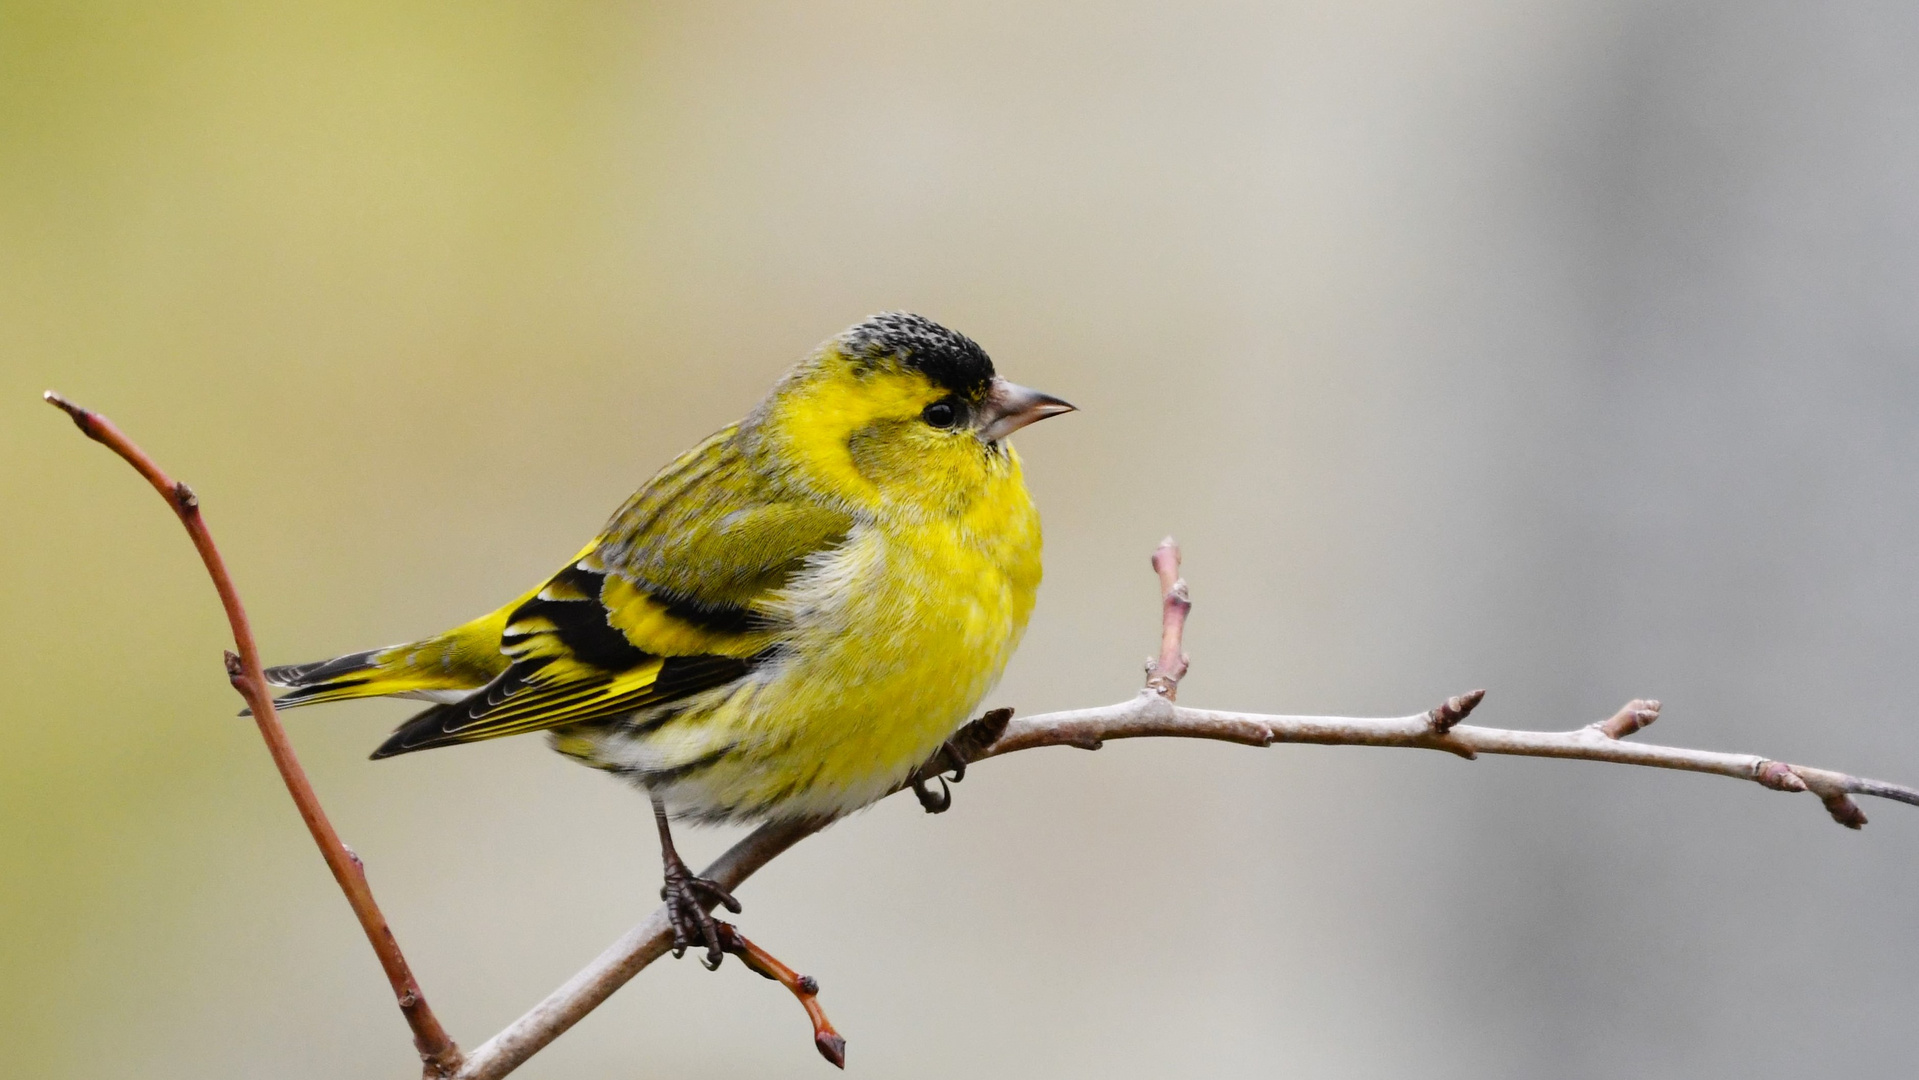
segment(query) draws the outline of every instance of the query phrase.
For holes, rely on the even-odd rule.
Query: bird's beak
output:
[[[988,442],[997,442],[1018,429],[1051,416],[1076,410],[1074,406],[1056,397],[995,377],[992,381],[978,415],[977,428],[982,439]]]

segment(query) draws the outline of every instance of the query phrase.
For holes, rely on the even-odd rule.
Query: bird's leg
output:
[[[680,958],[694,940],[703,941],[709,951],[702,962],[710,971],[718,967],[724,955],[719,927],[707,909],[716,902],[735,914],[742,910],[741,904],[717,882],[695,876],[678,854],[672,839],[666,810],[660,797],[649,793],[660,838],[665,883],[660,894],[666,904],[674,936],[674,957]]]
[[[946,773],[951,772],[950,783],[959,783],[965,776],[967,764],[976,758],[1003,735],[1014,712],[1010,708],[991,710],[964,726],[943,744],[939,750],[909,778],[908,783],[926,812],[934,814],[942,813],[952,805],[952,797]],[[937,780],[942,788],[937,795],[931,791],[927,781]]]

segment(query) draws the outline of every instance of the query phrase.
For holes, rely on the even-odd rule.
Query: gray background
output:
[[[1403,714],[1484,685],[1483,724],[1571,728],[1643,694],[1668,704],[1649,738],[1919,781],[1910,657],[1919,646],[1919,9],[1908,3],[876,4],[770,5],[0,5],[0,503],[0,867],[0,1037],[20,1076],[405,1076],[415,1066],[375,966],[217,669],[225,629],[186,544],[151,493],[36,400],[49,384],[110,413],[202,492],[274,660],[301,660],[424,634],[493,606],[554,567],[658,464],[748,408],[788,361],[873,309],[914,308],[977,336],[1008,374],[1083,408],[1019,437],[1048,531],[1048,579],[1024,649],[989,702],[1035,712],[1125,697],[1155,636],[1151,545],[1176,532],[1195,594],[1189,704],[1278,711]],[[1814,801],[1707,778],[1603,766],[1356,749],[1151,744],[1031,753],[977,769],[941,819],[897,799],[809,841],[744,888],[746,931],[822,982],[857,1076],[1768,1077],[1913,1071],[1919,810],[1872,802],[1863,835],[1833,826]],[[294,738],[454,1035],[472,1046],[547,992],[650,908],[658,874],[642,800],[522,738],[370,765],[363,757],[409,707],[378,702],[291,714]],[[734,967],[711,976],[687,962],[653,969],[523,1070],[525,1077],[825,1075],[790,999]],[[731,840],[720,830],[687,837],[703,858]]]

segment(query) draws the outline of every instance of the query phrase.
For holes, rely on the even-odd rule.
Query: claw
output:
[[[669,920],[673,929],[674,944],[672,950],[672,954],[676,960],[683,957],[688,947],[688,943],[677,907],[669,899]],[[664,900],[665,896],[664,888],[661,892]]]
[[[710,879],[693,877],[689,879],[688,886],[705,893],[730,912],[737,914],[743,910],[743,905],[718,883]]]
[[[743,909],[741,903],[716,882],[694,876],[682,866],[669,869],[667,879],[661,890],[661,897],[666,902],[674,936],[673,954],[677,960],[696,942],[704,944],[708,952],[700,961],[711,971],[720,965],[725,953],[719,926],[701,902],[702,895],[736,914]]]
[[[952,806],[951,791],[945,776],[937,775],[932,778],[940,784],[940,792],[936,796],[928,786],[926,780],[917,777],[912,780],[911,786],[916,796],[927,813],[936,814],[944,812]]]
[[[687,914],[683,908],[679,897],[670,885],[661,887],[660,896],[667,904],[669,919],[673,932],[673,943],[672,954],[676,960],[683,957],[690,944],[686,930]]]
[[[1004,734],[1012,716],[1011,708],[993,709],[965,725],[942,745],[939,750],[908,779],[907,783],[914,791],[927,813],[941,813],[950,808],[952,799],[949,783],[961,783],[966,774],[968,762],[978,757]],[[928,782],[937,779],[942,789],[938,795],[931,793]]]

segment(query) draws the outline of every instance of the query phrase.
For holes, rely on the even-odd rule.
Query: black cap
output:
[[[889,359],[922,373],[935,385],[975,402],[983,397],[995,373],[991,360],[977,343],[920,315],[903,312],[880,313],[847,330],[840,338],[843,352],[854,361],[883,361]]]

